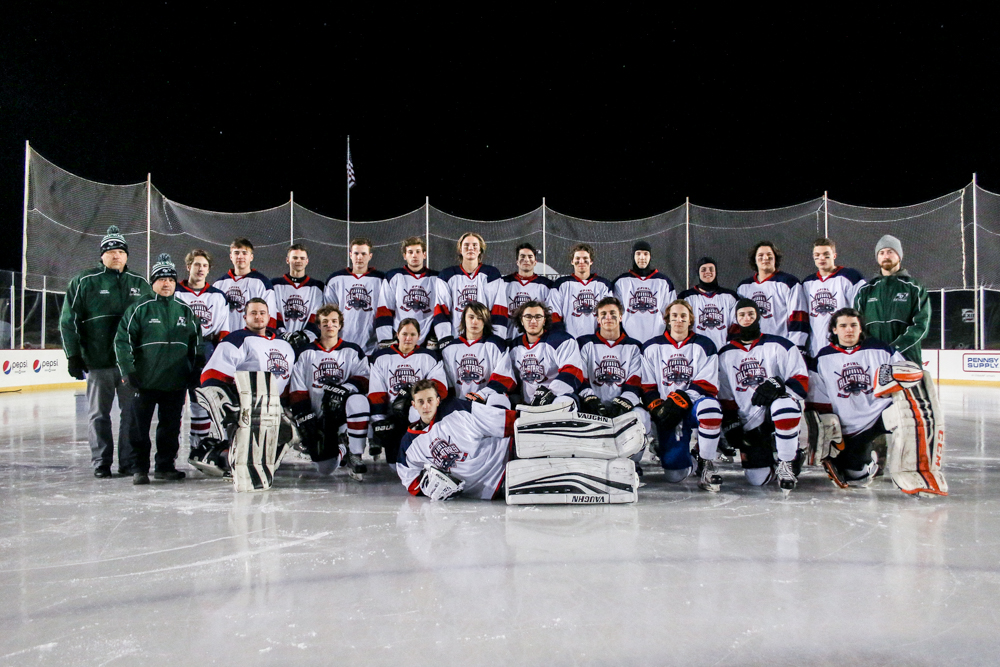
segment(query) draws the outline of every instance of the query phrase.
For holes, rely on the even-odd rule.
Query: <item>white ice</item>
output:
[[[945,498],[908,498],[882,477],[869,489],[836,490],[821,471],[809,469],[786,501],[775,486],[750,489],[734,467],[722,465],[723,491],[715,496],[698,490],[693,480],[669,486],[649,463],[638,505],[607,507],[508,507],[501,502],[463,500],[435,503],[409,496],[383,463],[360,485],[341,471],[324,479],[303,463],[282,465],[271,492],[237,495],[228,483],[202,476],[183,462],[187,480],[133,487],[130,478],[94,479],[89,465],[84,398],[69,391],[0,395],[0,665],[561,665],[1000,665],[1000,451],[996,446],[1000,389],[941,387],[948,431],[945,470],[952,495]]]

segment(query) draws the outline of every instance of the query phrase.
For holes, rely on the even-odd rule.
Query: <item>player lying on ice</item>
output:
[[[518,410],[508,410],[501,406],[456,400],[443,403],[433,380],[420,380],[411,387],[412,404],[421,419],[411,424],[401,443],[396,469],[401,481],[410,493],[441,501],[458,494],[481,499],[506,498],[509,504],[558,503],[612,503],[633,502],[637,499],[638,477],[630,457],[644,446],[644,431],[634,412],[612,419],[578,413],[568,398],[543,407],[518,406]]]

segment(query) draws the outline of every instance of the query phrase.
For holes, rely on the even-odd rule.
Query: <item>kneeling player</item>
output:
[[[700,488],[710,491],[719,491],[722,478],[716,474],[715,465],[723,413],[716,397],[718,393],[718,358],[715,346],[709,338],[693,332],[694,320],[693,308],[684,300],[676,300],[669,304],[665,314],[667,330],[646,342],[643,348],[643,367],[642,386],[644,398],[658,434],[656,450],[668,482],[681,482],[692,470],[690,438],[696,428],[698,436],[698,451],[697,462]]]
[[[796,486],[799,462],[798,441],[801,418],[800,401],[804,401],[808,387],[807,369],[800,353],[792,342],[780,336],[760,333],[760,310],[752,299],[742,298],[736,303],[736,329],[730,342],[719,351],[720,381],[719,397],[723,410],[723,421],[727,442],[741,450],[741,460],[747,480],[754,485],[763,485],[776,475],[783,493],[787,494]],[[777,453],[777,467],[774,458],[775,448]]]
[[[367,396],[369,377],[368,361],[360,347],[338,338],[344,318],[338,307],[331,303],[319,308],[316,314],[322,336],[300,354],[293,369],[290,387],[292,410],[297,418],[306,450],[322,474],[330,474],[337,468],[344,455],[338,437],[340,430],[346,429],[349,448],[350,477],[361,481],[368,468],[362,461],[370,414],[370,408]]]

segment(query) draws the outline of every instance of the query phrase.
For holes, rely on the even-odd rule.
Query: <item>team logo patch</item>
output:
[[[681,354],[675,354],[663,363],[662,373],[664,386],[677,385],[685,385],[689,384],[693,376],[693,368],[687,357]]]
[[[760,312],[760,317],[763,319],[769,319],[773,317],[773,311],[771,302],[767,295],[762,292],[755,292],[751,298],[757,305]]]
[[[267,371],[281,378],[286,378],[289,373],[289,366],[288,362],[282,353],[276,349],[271,349],[268,354],[267,363]]]
[[[533,298],[528,293],[522,292],[518,292],[509,299],[509,312],[512,313],[519,307],[531,300]]]
[[[226,296],[230,304],[236,304],[238,312],[243,313],[246,305],[246,300],[241,290],[236,286],[232,286],[226,291]]]
[[[418,379],[414,370],[409,365],[399,365],[396,369],[390,373],[389,382],[390,391],[396,396],[402,391],[415,383]]]
[[[709,329],[722,330],[724,327],[724,316],[720,308],[710,303],[699,311],[698,320],[698,328],[702,330],[711,330]]]
[[[485,378],[485,372],[483,367],[478,358],[472,354],[466,354],[458,362],[456,376],[461,384],[480,384]]]
[[[594,384],[599,386],[610,385],[619,386],[625,379],[625,372],[621,365],[619,359],[613,356],[608,356],[601,359],[595,367],[594,372]]]
[[[307,313],[306,303],[299,295],[293,294],[285,301],[283,311],[285,322],[290,321],[305,320]]]
[[[430,446],[430,452],[436,467],[446,472],[450,470],[456,463],[463,462],[467,459],[468,454],[460,449],[448,439],[435,438]]]
[[[186,316],[179,316],[177,321],[176,326],[186,326]]]
[[[370,292],[361,284],[356,284],[349,289],[347,294],[346,305],[346,310],[360,310],[366,312],[372,311],[372,297]]]
[[[470,285],[461,289],[458,295],[458,302],[456,310],[461,311],[470,302],[478,301],[478,287],[475,285]]]
[[[627,312],[631,314],[640,313],[655,313],[657,310],[657,300],[655,295],[650,288],[644,286],[638,288],[631,296],[627,308]]]
[[[738,384],[737,391],[744,392],[751,388],[757,387],[766,380],[767,375],[760,361],[753,357],[747,357],[740,362],[738,366],[733,367],[736,371],[736,379]]]
[[[130,296],[140,296],[141,293],[139,288],[134,287],[130,287]]]
[[[418,284],[405,292],[402,301],[402,309],[406,311],[418,311],[426,313],[430,313],[430,298],[426,290]]]
[[[314,386],[330,386],[339,385],[343,383],[345,379],[345,373],[343,367],[333,359],[328,358],[322,360],[318,365],[314,365],[314,374],[313,382]]]
[[[901,293],[896,293],[893,299],[894,302],[904,302],[908,301],[908,294],[905,292],[899,292]]]
[[[811,300],[811,315],[816,316],[832,314],[837,308],[837,299],[835,294],[827,289],[820,289],[813,296]]]
[[[868,368],[863,368],[857,363],[852,362],[844,365],[842,369],[842,373],[835,373],[838,377],[838,398],[847,398],[852,395],[871,394],[873,390]]]
[[[572,315],[575,317],[588,316],[592,316],[596,310],[596,296],[592,290],[582,290],[574,297],[573,304],[573,311]]]
[[[203,302],[197,301],[192,301],[189,305],[197,319],[203,327],[210,327],[212,320],[212,315],[210,309]]]
[[[544,367],[536,357],[532,354],[527,354],[521,359],[520,366],[520,373],[521,377],[524,382],[536,384],[541,382],[545,377],[545,372]]]

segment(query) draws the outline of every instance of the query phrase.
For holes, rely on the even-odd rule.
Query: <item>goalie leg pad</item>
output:
[[[282,413],[277,387],[270,373],[241,371],[235,374],[236,385],[240,395],[240,415],[230,454],[230,463],[236,491],[260,491],[270,488],[282,448],[277,444]]]
[[[530,413],[537,414],[553,412],[567,412],[572,411],[575,405],[573,401],[564,397],[559,397],[552,404],[541,406],[533,406],[525,404],[518,404],[515,409],[520,413]]]
[[[645,443],[645,431],[634,412],[612,418],[581,414],[574,410],[569,412],[547,413],[526,412],[521,414],[515,422],[516,454],[520,458],[559,457],[564,458],[579,457],[584,458],[609,459],[629,457],[642,449]]]
[[[228,439],[228,427],[236,423],[239,415],[239,397],[232,387],[228,386],[213,386],[199,387],[193,391],[198,404],[206,411],[209,421],[209,427],[207,432],[203,432],[201,436],[223,441]]]
[[[636,502],[639,479],[632,461],[625,458],[603,460],[582,458],[564,459],[519,459],[508,462],[506,469],[506,502],[511,505],[532,504],[611,504]]]
[[[924,372],[923,380],[920,384],[892,393],[893,405],[883,411],[882,419],[886,429],[891,431],[887,461],[887,469],[894,483],[906,494],[925,493],[935,495],[947,495],[948,489],[941,467],[945,441],[943,414],[938,404],[935,387],[928,372]]]

